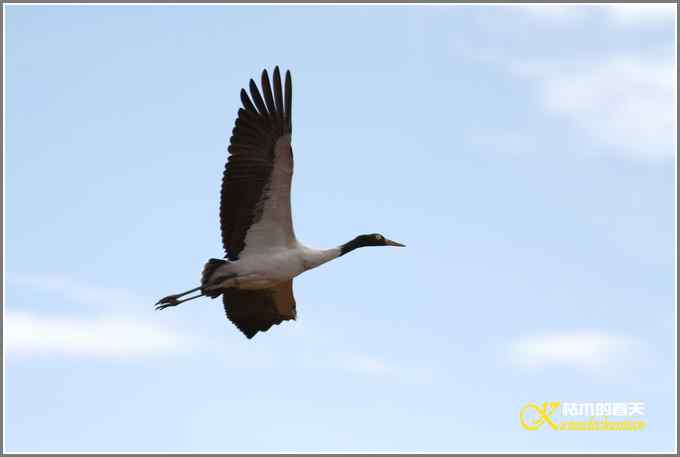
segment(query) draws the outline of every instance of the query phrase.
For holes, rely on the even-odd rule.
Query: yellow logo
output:
[[[556,409],[560,406],[560,402],[543,402],[542,407],[532,403],[526,404],[520,411],[520,423],[523,428],[527,430],[538,430],[546,422],[553,430],[558,430],[558,425],[553,422],[550,417],[555,413]],[[539,416],[528,420],[527,419],[527,412],[530,410]]]
[[[541,428],[546,424],[548,428],[557,431],[641,431],[647,426],[646,419],[630,420],[636,416],[645,416],[645,402],[567,402],[553,401],[540,404],[528,403],[523,406],[519,413],[520,426],[529,431],[535,431]],[[627,420],[609,420],[611,416],[622,416]],[[573,416],[580,416],[586,420],[573,420]],[[560,417],[567,420],[556,420],[558,411]]]

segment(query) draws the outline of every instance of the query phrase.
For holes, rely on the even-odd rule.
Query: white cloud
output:
[[[637,4],[620,4],[603,6],[607,11],[612,21],[621,25],[637,25],[650,23],[667,22],[672,22],[676,15],[676,6],[673,4],[650,4],[641,3]]]
[[[674,4],[663,4],[633,3],[631,4],[601,5],[553,4],[537,4],[516,6],[519,10],[541,21],[553,24],[568,24],[580,22],[589,14],[603,14],[609,23],[619,26],[637,26],[654,25],[664,22],[672,23],[676,15],[676,8]]]
[[[565,23],[580,18],[586,14],[587,10],[580,5],[558,4],[533,4],[519,6],[520,10],[540,20],[547,21],[553,23]]]
[[[386,361],[363,355],[354,355],[345,357],[341,364],[343,367],[350,371],[356,372],[373,376],[385,376],[396,371],[394,367],[388,365]]]
[[[428,367],[412,364],[408,362],[393,363],[384,359],[364,354],[346,354],[338,357],[337,363],[340,368],[350,372],[376,378],[390,379],[394,379],[408,383],[421,384],[430,382],[434,376],[432,370]]]
[[[4,325],[5,343],[8,354],[25,356],[41,354],[123,359],[158,356],[187,352],[196,346],[195,341],[161,325],[123,317],[76,318],[69,317],[49,316],[23,311],[11,311],[5,313]]]
[[[508,354],[511,362],[517,366],[528,369],[538,369],[551,366],[561,366],[593,372],[601,372],[617,370],[635,362],[640,346],[632,339],[597,331],[577,331],[573,332],[558,333],[521,337],[510,345]]]
[[[535,81],[537,94],[543,108],[579,129],[589,136],[609,146],[615,153],[635,158],[654,159],[674,156],[676,152],[675,69],[672,60],[654,59],[644,59],[628,56],[624,57],[613,57],[599,61],[554,64],[511,64],[511,70],[515,75]]]
[[[67,300],[82,304],[91,305],[101,308],[119,308],[123,306],[134,306],[145,302],[141,298],[129,292],[120,289],[97,286],[72,278],[66,275],[53,273],[39,274],[34,273],[26,274],[10,273],[7,278],[11,283],[20,286],[27,287],[57,294]]]
[[[12,274],[7,275],[12,286],[45,292],[59,303],[64,303],[69,310],[73,302],[88,305],[94,309],[105,310],[105,314],[78,316],[39,312],[23,310],[7,310],[3,323],[5,342],[9,354],[25,357],[41,354],[48,355],[77,356],[124,359],[146,357],[160,357],[189,351],[198,347],[198,340],[179,333],[164,323],[141,320],[129,312],[144,305],[144,309],[152,310],[151,305],[132,293],[124,290],[92,285],[61,274]]]
[[[498,41],[468,43],[464,41],[453,41],[452,46],[455,55],[500,68],[514,76],[529,81],[540,108],[565,127],[564,135],[580,133],[592,140],[596,148],[589,147],[587,153],[606,153],[634,159],[653,160],[672,158],[677,155],[676,132],[676,101],[677,97],[675,52],[671,47],[668,34],[652,43],[647,38],[644,52],[639,46],[624,42],[616,52],[608,47],[597,54],[597,48],[579,48],[579,44],[562,47],[557,41],[552,44],[561,50],[551,58],[539,57],[532,59],[525,49],[520,55],[509,48],[498,47]],[[624,33],[631,36],[645,32],[641,30],[619,30],[616,25],[655,24],[675,17],[675,5],[536,5],[519,5],[516,11],[533,18],[540,23],[543,18],[552,27],[555,22],[583,26],[581,19],[591,14],[587,28],[600,27],[601,33],[612,36]],[[496,143],[509,150],[525,151],[534,145],[542,145],[543,139],[535,143],[520,134],[507,134]],[[545,50],[540,45],[537,50],[541,56]]]

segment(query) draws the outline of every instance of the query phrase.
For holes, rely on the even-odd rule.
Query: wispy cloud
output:
[[[538,4],[518,6],[519,10],[542,21],[548,22],[552,25],[561,23],[566,25],[582,20],[585,16],[595,14],[604,15],[605,20],[614,25],[625,26],[641,26],[663,22],[672,22],[675,17],[676,8],[674,4],[657,4],[639,3],[637,4],[597,5],[557,4]]]
[[[382,358],[363,354],[345,354],[337,357],[337,366],[346,371],[366,376],[378,378],[389,378],[410,383],[426,383],[432,380],[433,376],[433,372],[429,367],[421,366],[417,366],[408,362],[401,361],[399,364]]]
[[[562,119],[594,139],[611,147],[611,151],[632,158],[655,159],[674,156],[676,151],[675,85],[675,70],[672,60],[641,58],[628,56],[606,58],[600,61],[521,64],[510,64],[511,71],[514,75],[528,79],[535,83],[537,97],[545,111]]]
[[[618,370],[633,362],[640,349],[639,345],[633,339],[597,331],[574,331],[576,332],[553,333],[522,337],[511,343],[507,350],[507,354],[511,362],[516,366],[527,369],[533,370],[551,366],[562,366],[590,372],[601,372]]]
[[[673,22],[676,15],[677,8],[675,4],[653,4],[639,3],[637,4],[620,4],[603,6],[609,14],[610,19],[616,23],[623,25],[642,25],[651,23],[666,22]]]
[[[170,355],[190,351],[196,346],[196,341],[158,324],[122,317],[76,318],[41,314],[23,311],[8,311],[4,318],[5,342],[8,354],[24,356],[40,354],[124,359]]]
[[[518,6],[519,11],[529,14],[537,19],[553,23],[566,23],[582,17],[588,13],[588,10],[579,5],[559,4],[534,4],[530,5]]]
[[[105,287],[88,283],[63,274],[47,273],[9,273],[8,280],[11,284],[55,294],[65,300],[80,304],[93,305],[103,308],[119,308],[127,306],[132,306],[144,303],[143,299],[131,292],[115,288]]]
[[[12,273],[7,276],[11,285],[45,293],[50,300],[66,304],[67,313],[56,308],[47,313],[30,310],[9,308],[6,312],[3,323],[6,347],[10,356],[54,355],[125,359],[145,357],[159,357],[186,352],[196,348],[200,344],[197,339],[181,333],[167,325],[142,319],[130,311],[138,308],[144,301],[130,291],[90,284],[66,275],[48,273],[44,274],[22,274]],[[74,315],[72,304],[90,305],[93,310],[104,310],[101,314]]]
[[[377,358],[364,355],[352,355],[343,357],[340,364],[343,367],[347,370],[372,376],[384,376],[396,373],[396,368],[390,365],[385,361]]]
[[[592,141],[595,147],[588,150],[636,160],[663,160],[677,156],[676,131],[676,64],[671,42],[666,34],[663,40],[650,38],[644,51],[625,42],[617,49],[610,47],[585,49],[581,52],[574,52],[578,44],[566,48],[560,57],[546,58],[541,46],[536,47],[535,58],[525,48],[522,55],[516,55],[492,41],[479,44],[457,40],[452,42],[452,50],[455,55],[495,67],[529,83],[529,91],[541,110],[564,127],[566,136],[569,132],[582,134]],[[604,33],[621,34],[620,26],[646,25],[652,28],[675,20],[675,5],[537,5],[517,6],[517,11],[538,21],[542,20],[582,26],[581,20],[587,16],[601,27]],[[512,132],[497,142],[505,149],[524,151],[536,145],[526,138],[533,135],[529,132]]]

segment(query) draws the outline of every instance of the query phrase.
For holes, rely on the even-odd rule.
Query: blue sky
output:
[[[278,450],[583,451],[669,451],[674,448],[676,423],[675,300],[675,9],[634,6],[609,7],[471,6],[403,7],[88,7],[6,6],[5,281],[5,438],[8,451],[273,451]],[[249,341],[224,318],[221,301],[201,300],[161,313],[151,307],[158,297],[196,285],[204,260],[221,255],[218,221],[218,189],[240,91],[250,78],[277,64],[294,73],[294,165],[293,208],[297,238],[314,247],[335,246],[361,233],[380,232],[409,246],[405,249],[363,249],[295,279],[298,322],[283,324]],[[647,429],[638,433],[528,431],[518,425],[521,406],[545,401],[645,401]]]

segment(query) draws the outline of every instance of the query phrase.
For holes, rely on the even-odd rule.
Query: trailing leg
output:
[[[189,299],[179,300],[179,298],[186,295],[201,289],[200,286],[189,290],[182,293],[170,295],[162,298],[156,303],[157,307],[156,309],[163,309],[169,306],[175,306],[185,301],[188,301]],[[200,297],[198,296],[194,297],[190,298],[191,299]]]
[[[179,300],[176,298],[179,296],[169,296],[162,299],[156,304],[156,310],[162,310],[168,307],[176,306],[182,303],[204,296],[202,293],[185,299]],[[194,291],[201,288],[191,290]],[[181,295],[187,295],[186,294]]]

